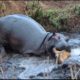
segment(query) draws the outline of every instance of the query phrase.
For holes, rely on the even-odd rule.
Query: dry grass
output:
[[[0,70],[3,77],[4,80],[5,78],[4,72],[2,67],[0,67]]]
[[[69,65],[70,70],[70,74],[72,75],[70,75],[72,80],[77,80],[79,75],[80,69],[80,68],[78,69],[76,65],[77,64],[73,65]]]

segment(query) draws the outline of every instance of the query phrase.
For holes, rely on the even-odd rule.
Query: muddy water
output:
[[[68,44],[71,48],[71,56],[79,56],[80,54],[80,35],[77,33],[72,33],[74,34],[68,33],[64,36],[68,36],[69,40],[68,39]]]
[[[73,60],[75,64],[75,62],[79,61],[80,63],[80,34],[76,33],[71,34],[73,33],[68,33],[64,35],[68,36],[69,40],[68,39],[68,44],[71,48],[71,54],[70,52],[71,58],[70,56],[69,62],[71,60],[72,62]],[[77,60],[78,61],[76,61],[76,60]]]
[[[79,58],[80,52],[80,35],[76,33],[77,34],[66,33],[68,34],[64,34],[69,37],[68,43],[70,47],[71,45],[71,57],[62,64],[59,65],[55,64],[55,60],[54,59],[50,59],[48,56],[38,57],[33,56],[33,57],[19,55],[19,54],[8,55],[4,56],[4,57],[0,63],[0,78],[5,79],[5,78],[8,79],[31,79],[29,78],[36,79],[62,79],[69,78],[70,76],[70,71],[68,67],[64,68],[61,67],[61,65],[66,64],[71,64],[75,63],[76,64],[80,64],[80,56]]]

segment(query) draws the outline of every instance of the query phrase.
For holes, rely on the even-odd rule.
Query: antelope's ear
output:
[[[53,48],[53,51],[56,57],[58,57],[60,52],[61,51],[57,51],[56,48]]]

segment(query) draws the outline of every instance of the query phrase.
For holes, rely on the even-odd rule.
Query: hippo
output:
[[[53,57],[54,55],[55,57],[53,49],[55,47],[58,49],[66,48],[67,50],[68,46],[67,43],[67,39],[63,34],[59,33],[52,32],[48,32],[36,21],[30,17],[26,15],[20,14],[10,14],[12,15],[8,15],[1,17],[0,18],[0,45],[1,45],[5,48],[6,52],[10,52],[11,51],[16,52],[22,54],[30,54],[32,53],[36,55],[40,55],[46,52],[53,53]]]

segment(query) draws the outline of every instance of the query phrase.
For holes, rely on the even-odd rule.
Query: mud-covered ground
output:
[[[80,35],[76,34],[66,34],[64,35],[69,35],[71,39],[70,38],[69,43],[72,47],[73,44],[74,48],[72,51],[74,51],[71,54],[73,53],[73,56],[71,57],[62,64],[56,64],[54,59],[51,59],[47,56],[43,56],[39,57],[33,56],[30,57],[29,55],[24,56],[19,54],[6,54],[3,48],[2,52],[0,54],[0,78],[3,79],[32,79],[30,78],[35,79],[64,79],[75,78],[75,79],[79,77],[80,75],[79,76],[80,72],[79,73],[80,69],[80,47],[79,49],[80,41]],[[64,67],[64,64],[68,64],[67,68],[65,65]],[[79,46],[74,46],[74,45],[78,45]],[[76,57],[75,55],[76,53]],[[2,58],[1,56],[2,54]]]

